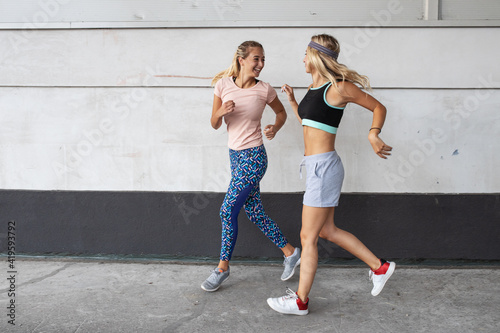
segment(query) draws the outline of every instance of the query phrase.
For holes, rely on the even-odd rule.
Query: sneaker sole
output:
[[[221,282],[218,287],[217,287],[213,289],[206,289],[203,285],[202,283],[201,288],[205,291],[210,292],[214,292],[218,290],[222,284],[223,283],[229,279],[229,276]]]
[[[291,273],[288,277],[284,278],[281,278],[282,281],[286,281],[290,279],[292,276],[293,278],[293,276],[295,272],[295,268],[299,266],[300,264],[301,258],[299,258],[299,259],[295,265],[294,266]]]
[[[299,315],[307,315],[309,311],[307,310],[299,310],[296,312],[287,312],[273,306],[275,305],[269,300],[271,299],[267,299],[267,302],[268,304],[273,310],[282,314]]]
[[[383,289],[386,283],[392,275],[394,272],[396,267],[396,263],[393,262],[390,266],[387,272],[386,273],[387,276],[385,280],[380,289],[381,290],[377,290],[379,291],[374,293],[372,290],[372,295],[375,296],[379,295],[380,293]]]

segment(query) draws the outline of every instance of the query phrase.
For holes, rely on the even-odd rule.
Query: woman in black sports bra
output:
[[[372,296],[378,295],[394,271],[396,263],[377,258],[357,237],[336,227],[334,223],[334,209],[338,204],[344,173],[342,163],[335,150],[335,139],[345,106],[349,103],[355,103],[373,112],[373,119],[368,138],[376,154],[380,157],[386,159],[392,149],[379,136],[386,117],[386,108],[377,100],[359,88],[370,88],[369,79],[337,62],[340,47],[338,41],[330,35],[315,35],[308,46],[304,60],[306,72],[311,74],[313,82],[299,105],[295,99],[293,89],[286,84],[281,88],[287,95],[295,114],[302,125],[305,145],[304,161],[301,166],[305,165],[307,172],[306,188],[303,204],[301,237],[302,249],[299,287],[297,293],[289,289],[286,296],[268,299],[269,306],[280,313],[303,315],[308,314],[308,296],[313,283],[318,261],[317,240],[321,237],[337,244],[366,263],[370,268],[369,275],[373,283]]]

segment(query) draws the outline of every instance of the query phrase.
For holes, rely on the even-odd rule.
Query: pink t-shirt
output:
[[[270,103],[276,98],[277,94],[273,87],[270,84],[260,81],[253,87],[246,89],[239,88],[233,81],[233,77],[228,77],[220,80],[216,83],[214,94],[222,99],[222,104],[232,99],[235,104],[235,108],[233,112],[223,117],[227,125],[228,137],[228,145],[230,149],[237,150],[241,150],[256,147],[263,144],[261,125],[261,118],[266,105]]]

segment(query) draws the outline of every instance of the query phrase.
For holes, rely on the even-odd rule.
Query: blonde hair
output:
[[[307,51],[309,62],[313,66],[318,70],[319,74],[328,79],[338,90],[337,79],[341,79],[343,81],[349,81],[359,85],[363,88],[369,90],[371,89],[368,77],[360,74],[344,65],[337,62],[337,60],[328,55],[308,46]],[[340,54],[340,43],[333,37],[326,34],[312,36],[311,40],[339,54]]]
[[[263,46],[259,43],[255,41],[246,41],[239,45],[237,50],[233,58],[231,65],[228,69],[222,71],[215,75],[211,83],[213,87],[219,80],[225,77],[230,77],[232,76],[237,77],[240,72],[240,68],[239,59],[240,57],[244,59],[248,57],[251,48],[256,47],[263,49]]]

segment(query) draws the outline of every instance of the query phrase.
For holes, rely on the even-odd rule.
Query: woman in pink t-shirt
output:
[[[265,57],[262,45],[254,41],[246,41],[239,46],[231,66],[214,77],[212,82],[215,86],[211,124],[214,129],[220,129],[223,119],[227,126],[229,151],[231,166],[231,180],[219,214],[222,222],[222,237],[220,259],[219,265],[211,273],[201,286],[206,291],[216,291],[229,276],[229,264],[236,241],[238,229],[238,214],[244,205],[248,219],[256,224],[267,237],[284,252],[284,264],[285,268],[281,278],[285,281],[292,277],[295,269],[300,263],[300,249],[289,244],[278,226],[265,212],[261,201],[259,184],[267,169],[267,157],[263,142],[261,124],[262,115],[266,105],[270,106],[276,114],[275,124],[267,125],[264,130],[266,137],[271,141],[286,121],[286,112],[273,87],[266,83],[257,79],[264,66]]]

